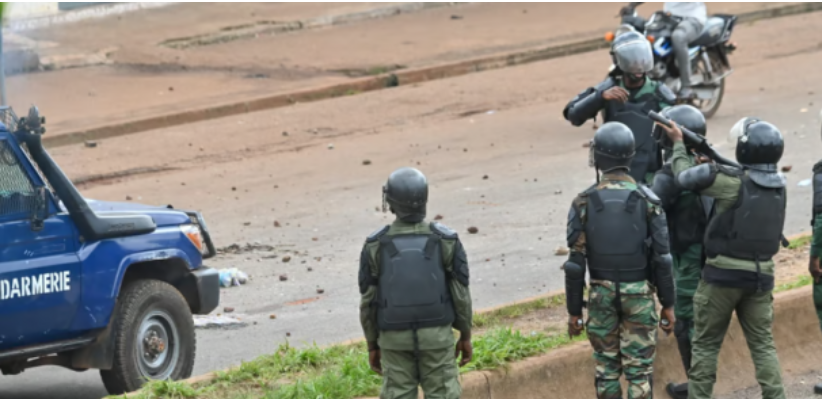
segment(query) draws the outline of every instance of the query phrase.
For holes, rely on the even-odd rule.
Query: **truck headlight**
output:
[[[199,227],[193,224],[189,224],[180,226],[182,232],[202,254],[205,254],[207,249],[204,244],[204,240],[201,231]]]

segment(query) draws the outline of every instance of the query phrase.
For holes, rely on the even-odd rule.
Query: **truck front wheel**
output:
[[[101,370],[101,377],[106,388],[110,394],[115,395],[138,390],[148,380],[178,380],[190,377],[193,369],[196,349],[196,341],[193,320],[189,307],[184,298],[173,286],[159,280],[138,280],[129,284],[122,290],[112,322],[111,338],[114,344],[114,355],[112,370]]]

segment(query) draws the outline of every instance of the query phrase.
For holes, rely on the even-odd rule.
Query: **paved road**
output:
[[[813,372],[796,376],[786,376],[784,380],[787,399],[817,399],[822,398],[822,395],[818,395],[814,394],[814,385],[822,382],[822,369],[818,369]],[[757,386],[729,394],[720,396],[719,399],[747,399],[761,397],[761,389]]]
[[[263,257],[269,253],[254,252],[219,259],[216,266],[238,266],[255,277],[249,286],[225,290],[223,303],[259,323],[237,331],[200,331],[196,373],[222,368],[273,350],[290,331],[292,341],[326,343],[358,337],[356,278],[356,257],[364,236],[388,220],[374,209],[380,202],[380,185],[393,168],[419,162],[432,181],[430,215],[443,214],[445,223],[462,232],[469,226],[478,226],[480,234],[463,236],[472,266],[472,286],[476,308],[487,307],[561,288],[560,260],[552,250],[563,241],[565,213],[573,195],[592,183],[594,171],[585,167],[588,153],[580,145],[592,135],[590,125],[576,130],[560,119],[560,111],[566,101],[586,85],[596,83],[607,67],[607,52],[599,52],[414,86],[184,126],[104,141],[95,149],[65,147],[53,152],[70,175],[97,173],[139,166],[163,166],[177,169],[111,184],[87,187],[84,193],[93,198],[120,200],[129,195],[142,202],[194,207],[204,211],[220,245],[258,241],[277,246],[277,254],[293,257],[289,263]],[[787,138],[785,164],[791,164],[787,235],[807,230],[810,189],[796,184],[808,177],[821,149],[818,113],[822,99],[817,66],[822,62],[819,47],[796,39],[815,36],[818,14],[761,22],[739,29],[736,38],[741,47],[732,60],[738,68],[727,84],[728,93],[718,115],[710,121],[710,137],[721,142],[729,128],[743,115],[757,116],[779,125]],[[17,377],[0,379],[0,397],[20,399],[96,399],[104,394],[96,373],[75,374],[54,369],[39,369]],[[288,281],[279,283],[279,274],[288,274]],[[314,292],[318,286],[326,290],[321,296]],[[283,227],[272,227],[276,219]]]

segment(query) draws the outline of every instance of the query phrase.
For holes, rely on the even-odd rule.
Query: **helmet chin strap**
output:
[[[383,185],[382,194],[382,211],[384,214],[387,210],[386,190],[386,189],[385,185],[384,187]]]

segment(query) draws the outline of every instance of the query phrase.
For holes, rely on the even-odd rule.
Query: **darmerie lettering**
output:
[[[0,280],[0,301],[31,297],[46,294],[52,294],[70,291],[71,288],[70,283],[70,271],[59,271],[54,273],[44,273]]]

